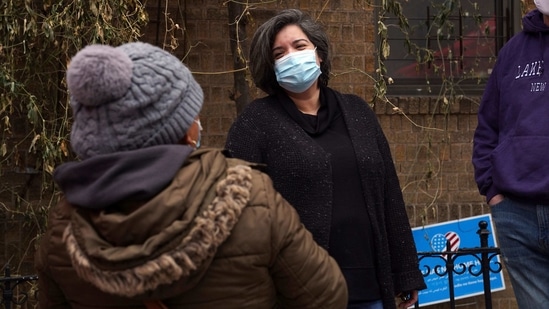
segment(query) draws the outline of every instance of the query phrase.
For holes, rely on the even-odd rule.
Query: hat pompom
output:
[[[69,92],[72,98],[78,103],[87,106],[96,106],[111,102],[122,98],[131,86],[133,63],[126,53],[113,47],[105,45],[89,45],[76,54],[72,59],[67,71],[67,83]]]

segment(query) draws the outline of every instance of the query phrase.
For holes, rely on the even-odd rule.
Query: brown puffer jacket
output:
[[[64,198],[51,210],[48,230],[42,238],[36,257],[36,267],[39,272],[39,292],[40,308],[145,308],[143,301],[160,300],[169,308],[337,308],[347,308],[347,288],[343,277],[335,261],[313,241],[311,234],[300,223],[297,213],[273,188],[270,178],[242,161],[227,158],[218,150],[201,151],[192,154],[167,188],[145,203],[125,202],[101,211],[94,211],[72,206]]]

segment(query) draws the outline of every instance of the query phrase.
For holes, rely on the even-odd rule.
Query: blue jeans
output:
[[[377,301],[365,302],[366,303],[352,304],[348,305],[347,309],[383,309],[383,304],[382,300],[375,300]]]
[[[549,205],[538,205],[519,202],[505,198],[503,201],[491,207],[492,216],[495,226],[498,243],[502,253],[503,260],[509,274],[518,305],[520,309],[548,308],[549,300]]]

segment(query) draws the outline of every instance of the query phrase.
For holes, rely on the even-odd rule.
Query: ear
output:
[[[192,147],[196,146],[196,144],[197,142],[191,138],[188,134],[185,134],[183,138],[179,141],[180,144],[194,146]]]

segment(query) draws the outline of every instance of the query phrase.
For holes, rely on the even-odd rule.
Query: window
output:
[[[450,83],[457,93],[470,95],[481,94],[486,80],[495,62],[498,51],[515,32],[520,31],[520,9],[516,0],[480,0],[476,1],[468,0],[411,0],[399,1],[410,26],[407,38],[397,25],[396,18],[386,18],[385,23],[388,27],[389,43],[391,47],[390,57],[384,61],[388,74],[395,82],[388,86],[388,95],[422,95],[437,94],[444,84],[446,88]]]

